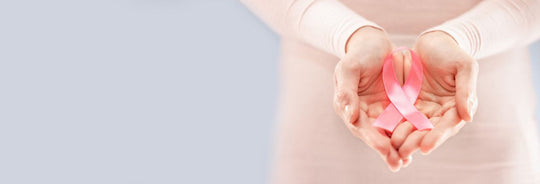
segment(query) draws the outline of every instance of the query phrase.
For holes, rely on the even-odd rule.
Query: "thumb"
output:
[[[408,50],[404,50],[400,51],[393,53],[392,57],[393,57],[394,72],[398,81],[401,84],[399,85],[403,85],[405,80],[404,73],[404,66],[407,65],[406,60],[406,55],[408,52]]]
[[[350,128],[351,124],[353,127],[359,118],[358,91],[358,86],[360,78],[360,69],[359,64],[345,58],[341,61],[337,63],[334,74],[335,93],[334,96],[334,108],[336,112]]]
[[[471,122],[475,112],[478,104],[477,99],[476,91],[478,71],[479,70],[478,63],[471,58],[469,61],[464,61],[460,62],[457,68],[457,72],[455,77],[456,83],[456,105],[459,115],[464,121]]]
[[[407,78],[411,69],[411,62],[412,58],[411,54],[409,50],[403,50],[403,56],[404,54],[403,61],[403,74],[402,78],[403,78],[405,82]]]

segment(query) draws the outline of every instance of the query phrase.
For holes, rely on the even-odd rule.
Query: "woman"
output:
[[[398,1],[336,0],[244,0],[245,4],[282,36],[281,51],[281,95],[279,119],[279,133],[277,142],[274,173],[272,179],[274,183],[475,183],[540,183],[540,149],[537,125],[534,118],[535,100],[530,71],[527,45],[540,37],[540,2],[536,0]],[[422,88],[415,105],[434,125],[433,130],[417,130],[408,122],[402,122],[390,133],[371,125],[389,103],[381,79],[382,62],[395,46],[410,46],[420,57],[424,67]],[[396,75],[401,82],[406,81],[410,65],[410,52],[394,53]],[[413,155],[417,150],[427,155]],[[389,172],[384,163],[394,172]]]

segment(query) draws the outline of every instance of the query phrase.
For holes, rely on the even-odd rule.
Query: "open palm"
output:
[[[449,35],[441,32],[432,32],[421,36],[417,42],[415,49],[422,61],[424,69],[422,86],[418,99],[415,104],[418,110],[426,115],[434,125],[433,130],[415,130],[411,124],[406,122],[399,125],[393,133],[396,138],[392,138],[392,143],[399,146],[400,157],[410,159],[413,152],[419,149],[424,153],[429,153],[449,138],[457,133],[463,126],[466,121],[471,121],[477,106],[476,91],[476,83],[478,72],[478,67],[477,62],[462,50]],[[410,67],[410,57],[405,57],[404,61],[405,75]],[[407,137],[403,141],[403,137]]]
[[[359,138],[379,154],[392,170],[396,170],[401,167],[402,162],[398,152],[391,144],[390,136],[382,129],[371,125],[389,103],[382,81],[382,69],[384,58],[388,55],[391,50],[391,45],[386,36],[382,31],[368,28],[368,29],[363,28],[353,35],[347,48],[348,52],[336,66],[335,73],[335,90],[334,107],[337,114],[344,120],[346,125],[354,136]],[[403,65],[395,65],[396,72],[403,73]],[[402,76],[397,79],[403,81]]]

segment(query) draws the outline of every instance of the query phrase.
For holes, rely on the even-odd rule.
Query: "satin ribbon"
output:
[[[433,126],[424,114],[418,111],[414,105],[415,102],[420,92],[422,81],[423,70],[421,61],[417,54],[408,48],[401,47],[396,49],[385,59],[382,72],[383,82],[386,94],[391,102],[375,121],[373,126],[379,127],[392,132],[401,121],[404,118],[415,126],[418,130],[431,129],[434,127]],[[407,50],[411,53],[411,68],[408,76],[403,86],[401,86],[396,77],[393,64],[393,55],[395,52]]]

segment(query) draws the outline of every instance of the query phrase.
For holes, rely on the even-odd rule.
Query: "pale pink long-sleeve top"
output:
[[[416,1],[366,0],[243,0],[244,4],[282,36],[281,53],[281,85],[278,135],[272,181],[276,183],[416,183],[540,183],[540,150],[538,130],[534,113],[536,97],[533,90],[527,45],[540,37],[540,1],[536,0],[439,0],[435,1],[421,0]],[[474,122],[468,124],[454,137],[428,156],[415,156],[411,165],[397,173],[390,173],[378,156],[358,139],[353,137],[332,110],[332,76],[335,63],[344,55],[346,42],[353,32],[364,25],[383,28],[397,46],[412,46],[417,36],[425,32],[436,30],[444,31],[453,37],[461,48],[479,61],[480,71],[478,82],[479,107]]]

